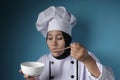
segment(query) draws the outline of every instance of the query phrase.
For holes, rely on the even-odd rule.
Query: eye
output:
[[[58,37],[57,40],[63,40],[63,38],[62,37]]]
[[[52,40],[52,38],[50,37],[48,37],[47,40]]]

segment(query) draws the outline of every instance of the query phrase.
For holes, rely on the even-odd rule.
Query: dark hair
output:
[[[66,47],[70,46],[71,40],[72,42],[72,37],[68,34],[62,31],[61,31],[63,35],[65,42],[65,47]],[[55,58],[59,59],[63,59],[70,55],[70,50],[72,49],[68,48],[70,49],[66,49],[63,54]]]
[[[63,35],[65,42],[65,47],[68,47],[70,44],[72,40],[72,37],[68,34],[62,31],[61,31]]]

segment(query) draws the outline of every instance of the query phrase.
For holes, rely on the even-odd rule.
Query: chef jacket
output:
[[[93,58],[95,60],[98,67],[101,73],[99,77],[97,78],[93,76],[92,75],[87,68],[82,62],[78,61],[70,55],[67,57],[63,59],[57,59],[53,57],[51,53],[49,54],[47,54],[41,57],[38,61],[44,63],[45,65],[45,66],[42,73],[38,78],[37,80],[115,80],[111,69],[101,64],[97,58],[96,59],[95,55],[89,52],[88,52]]]

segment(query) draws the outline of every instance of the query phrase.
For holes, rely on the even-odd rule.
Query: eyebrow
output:
[[[61,34],[57,34],[54,36],[64,36]],[[52,36],[52,34],[48,34],[47,36]]]
[[[59,34],[55,34],[58,35],[62,35],[60,32]],[[48,33],[47,35],[53,35],[49,33]]]

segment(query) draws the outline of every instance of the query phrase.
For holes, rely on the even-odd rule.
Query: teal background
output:
[[[78,23],[73,29],[73,40],[74,42],[78,42],[84,45],[88,50],[92,52],[98,57],[102,64],[109,66],[113,70],[116,80],[120,79],[119,73],[120,75],[120,60],[119,62],[120,54],[120,1],[118,0],[66,0],[7,0],[1,0],[0,5],[1,9],[0,10],[0,20],[1,18],[0,25],[0,32],[1,36],[0,41],[0,50],[1,48],[0,54],[1,60],[0,71],[2,75],[1,78],[3,80],[24,80],[23,75],[19,74],[20,64],[21,62],[28,61],[35,61],[41,56],[44,54],[49,52],[49,51],[46,45],[45,38],[36,30],[35,25],[36,20],[39,13],[40,12],[48,7],[52,5],[59,6],[64,6],[71,12],[75,15],[78,21]]]

